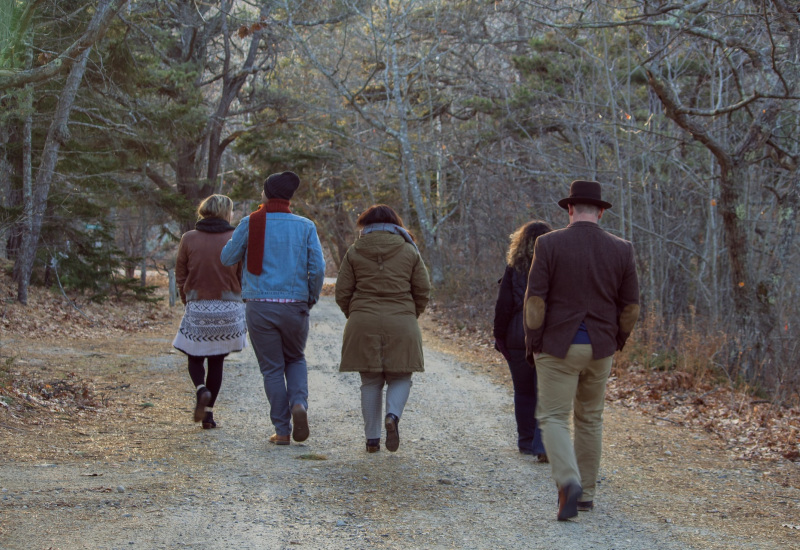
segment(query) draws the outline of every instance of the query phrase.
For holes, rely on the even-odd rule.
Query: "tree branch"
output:
[[[112,0],[109,6],[103,7],[103,2],[99,2],[98,9],[105,9],[103,16],[99,18],[93,18],[90,24],[79,39],[53,60],[43,66],[33,69],[20,71],[8,70],[0,70],[0,90],[21,87],[29,83],[41,82],[54,77],[71,67],[80,55],[84,51],[101,39],[113,19],[122,8],[129,0]]]
[[[658,96],[665,109],[667,116],[682,128],[691,134],[693,138],[707,147],[724,166],[729,166],[731,162],[730,154],[697,123],[686,116],[685,109],[681,106],[679,98],[669,85],[661,79],[651,69],[646,69],[650,86]]]

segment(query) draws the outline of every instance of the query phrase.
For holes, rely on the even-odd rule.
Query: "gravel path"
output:
[[[251,349],[229,358],[217,415],[222,429],[191,432],[188,443],[174,444],[175,457],[103,468],[103,487],[117,489],[79,506],[69,499],[93,491],[98,478],[87,477],[86,465],[4,465],[0,483],[16,514],[39,514],[42,531],[0,538],[0,548],[62,548],[345,549],[542,548],[577,549],[707,548],[709,540],[733,549],[738,545],[723,533],[697,533],[707,544],[692,547],[682,529],[660,520],[630,516],[631,503],[616,481],[622,479],[606,453],[595,510],[569,522],[556,522],[556,493],[548,467],[516,452],[511,397],[508,390],[465,368],[452,356],[426,349],[426,372],[415,375],[411,396],[400,425],[401,444],[398,452],[365,453],[357,374],[337,372],[344,318],[331,298],[326,296],[312,311],[308,347],[311,437],[304,443],[279,448],[266,442],[272,432],[258,366]],[[174,369],[183,358],[174,355],[165,362],[161,355],[155,369]],[[177,466],[194,453],[198,456],[193,471]],[[160,484],[163,488],[158,499],[143,488]]]
[[[344,318],[329,297],[313,309],[308,346],[311,436],[306,443],[285,448],[269,445],[265,439],[272,433],[257,364],[251,350],[240,355],[227,371],[225,396],[238,396],[238,405],[223,407],[219,415],[225,422],[224,429],[201,434],[218,452],[217,463],[204,474],[195,495],[154,519],[146,539],[151,547],[254,548],[512,548],[684,548],[664,531],[664,525],[642,524],[631,520],[604,494],[597,511],[581,515],[578,521],[564,523],[555,521],[555,493],[548,467],[518,453],[512,436],[514,428],[509,393],[462,368],[452,357],[427,351],[425,373],[415,376],[411,396],[400,425],[401,445],[397,453],[366,454],[364,448],[357,374],[339,374],[337,369]],[[324,455],[326,460],[301,459],[309,455]]]

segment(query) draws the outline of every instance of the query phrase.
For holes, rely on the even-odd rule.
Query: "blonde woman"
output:
[[[547,462],[547,457],[535,415],[537,400],[537,377],[534,365],[528,364],[525,357],[526,350],[523,322],[523,307],[528,275],[533,256],[534,245],[538,237],[553,230],[546,222],[535,220],[523,225],[511,234],[509,248],[507,252],[505,272],[501,280],[495,310],[494,327],[495,347],[505,357],[510,370],[514,392],[514,405],[518,434],[518,447],[521,454],[534,455],[542,462]]]
[[[243,350],[246,342],[245,308],[241,294],[242,262],[227,267],[220,262],[221,251],[235,230],[230,224],[233,206],[231,199],[224,195],[214,194],[203,200],[197,209],[198,219],[194,229],[181,237],[176,265],[176,280],[185,311],[179,330],[172,345],[188,356],[188,370],[196,391],[194,422],[201,422],[204,429],[215,428],[213,408],[222,383],[224,358],[230,353]],[[209,368],[206,372],[204,361]]]

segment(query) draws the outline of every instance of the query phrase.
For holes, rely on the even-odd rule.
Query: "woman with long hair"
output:
[[[226,267],[220,261],[220,253],[234,231],[230,223],[233,207],[231,199],[224,195],[215,194],[204,199],[197,208],[198,219],[193,230],[187,232],[181,238],[175,270],[176,281],[185,310],[179,330],[172,345],[187,355],[189,373],[196,390],[196,400],[193,417],[195,422],[201,422],[205,430],[217,427],[213,415],[213,408],[222,384],[224,358],[230,353],[243,350],[246,342],[245,311],[241,293],[242,262]]]
[[[518,447],[520,453],[537,456],[539,462],[547,462],[547,456],[535,415],[537,400],[537,380],[535,366],[528,363],[525,357],[525,341],[523,321],[524,298],[527,285],[527,280],[533,256],[534,244],[538,237],[552,230],[551,226],[544,221],[534,220],[523,225],[512,233],[506,257],[506,268],[502,278],[495,307],[494,327],[495,347],[506,359],[511,373],[514,395],[514,405],[518,434]]]
[[[344,331],[340,372],[359,372],[361,380],[361,401],[367,452],[371,453],[379,451],[382,423],[386,431],[386,449],[393,452],[399,449],[398,424],[410,393],[412,373],[424,370],[421,332],[417,320],[427,305],[431,286],[427,270],[412,236],[405,228],[399,215],[387,205],[377,204],[366,209],[356,221],[361,235],[348,250],[342,261],[335,288],[335,299],[347,319]],[[384,385],[386,406],[384,417],[382,401]]]

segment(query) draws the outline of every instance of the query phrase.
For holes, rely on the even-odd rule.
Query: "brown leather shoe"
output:
[[[577,504],[577,509],[579,512],[584,511],[582,512],[591,511],[593,508],[593,501],[578,501]]]
[[[380,438],[376,439],[367,439],[366,444],[366,449],[367,453],[374,453],[380,451]]]
[[[291,411],[293,427],[292,437],[296,442],[300,442],[304,441],[308,438],[310,433],[308,424],[306,408],[302,404],[298,403],[292,407]]]
[[[582,492],[581,486],[575,482],[570,482],[559,488],[558,496],[559,508],[557,518],[560,521],[566,521],[578,515],[577,500]]]
[[[273,444],[285,446],[286,445],[290,445],[290,435],[284,435],[274,434],[269,437],[268,441]]]

